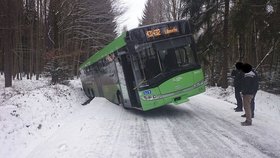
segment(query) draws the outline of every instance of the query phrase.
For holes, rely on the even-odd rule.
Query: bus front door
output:
[[[131,62],[128,55],[122,55],[121,58],[122,65],[125,78],[125,80],[127,88],[128,91],[131,104],[132,107],[139,107],[139,104],[137,100],[137,96],[135,95],[137,95],[134,83],[135,83],[135,80],[132,67]]]

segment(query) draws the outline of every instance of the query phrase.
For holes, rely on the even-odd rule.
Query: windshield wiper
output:
[[[134,90],[139,89],[139,88],[143,83],[147,83],[147,81],[148,80],[144,79],[136,85],[133,89]],[[144,86],[149,86],[147,85],[146,85]]]

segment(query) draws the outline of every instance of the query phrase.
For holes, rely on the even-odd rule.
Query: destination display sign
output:
[[[131,42],[132,41],[139,44],[143,43],[156,41],[168,39],[179,36],[183,35],[187,35],[191,33],[190,30],[188,22],[185,20],[182,20],[178,21],[174,21],[157,24],[148,25],[133,29],[129,31],[128,30],[127,38],[128,42]]]
[[[163,36],[171,35],[177,33],[179,33],[179,29],[178,26],[173,26],[169,27],[155,28],[154,29],[148,30],[146,31],[146,35],[147,39],[160,37]]]

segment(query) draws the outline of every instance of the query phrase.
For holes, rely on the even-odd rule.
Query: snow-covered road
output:
[[[53,135],[47,138],[31,152],[29,153],[28,158],[71,158],[113,158],[127,158],[131,157],[150,158],[156,158],[207,157],[228,157],[232,158],[239,157],[249,158],[280,157],[280,132],[279,127],[280,121],[269,117],[267,113],[258,112],[253,120],[253,126],[247,127],[240,126],[240,122],[245,120],[240,117],[241,113],[235,113],[233,109],[235,105],[202,94],[191,98],[190,102],[176,106],[165,106],[161,108],[146,112],[131,110],[126,110],[101,98],[96,98],[89,104],[79,109],[65,119],[61,125]]]

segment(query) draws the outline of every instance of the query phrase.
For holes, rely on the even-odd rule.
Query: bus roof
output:
[[[125,46],[126,44],[125,40],[126,34],[126,32],[123,33],[118,37],[110,43],[105,47],[97,52],[84,62],[80,67],[80,69],[82,69],[88,66],[89,66],[99,60],[103,58],[117,50]]]
[[[94,63],[112,53],[128,44],[133,41],[135,45],[136,44],[139,44],[153,41],[154,40],[158,40],[161,38],[165,38],[177,36],[183,34],[190,34],[191,30],[189,24],[187,20],[176,20],[178,21],[173,21],[154,24],[142,26],[128,31],[123,33],[109,44],[105,47],[93,55],[83,63],[80,67],[80,69],[82,69]],[[155,30],[159,30],[160,29],[167,29],[168,33],[162,34],[160,34],[160,36],[148,38],[147,36],[147,32]]]

